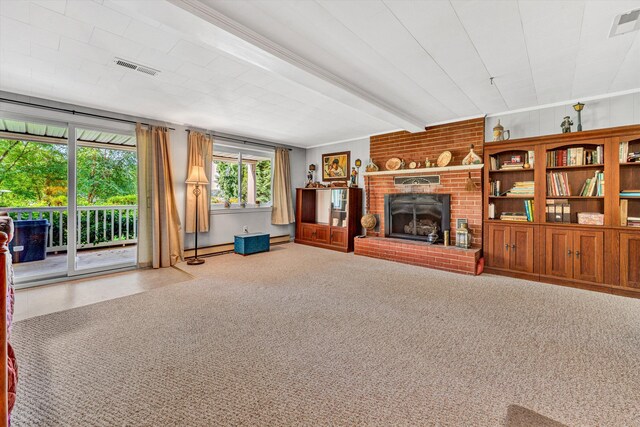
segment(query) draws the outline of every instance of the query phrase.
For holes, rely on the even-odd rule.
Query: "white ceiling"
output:
[[[608,38],[611,23],[617,14],[640,7],[640,1],[481,0],[427,1],[291,0],[0,0],[0,89],[77,104],[303,146],[310,146],[399,129],[418,130],[425,124],[523,108],[640,88],[640,32]],[[113,65],[115,55],[162,71],[156,78]]]

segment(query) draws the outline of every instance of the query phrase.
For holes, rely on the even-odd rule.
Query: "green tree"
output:
[[[262,203],[266,203],[271,201],[271,160],[263,160],[256,163],[256,172],[257,200]]]

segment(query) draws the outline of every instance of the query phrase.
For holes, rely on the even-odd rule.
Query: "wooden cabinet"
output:
[[[510,242],[511,244],[509,256],[509,268],[512,270],[527,273],[533,273],[534,269],[534,226],[511,226],[510,235]]]
[[[570,230],[554,227],[546,227],[545,238],[544,266],[546,275],[560,278],[577,280],[601,284],[604,280],[604,231]]]
[[[499,224],[489,224],[486,239],[489,244],[485,244],[485,250],[486,266],[501,269],[509,269],[510,226]]]
[[[640,152],[640,124],[621,127],[486,143],[484,147],[483,202],[484,218],[483,243],[486,271],[494,273],[631,296],[640,297],[640,229],[636,226],[640,217],[640,198],[636,195],[640,188],[640,162],[624,153]],[[603,222],[585,224],[581,213],[599,213]],[[511,219],[525,216],[528,222],[516,222]]]
[[[546,274],[557,277],[570,279],[573,275],[573,251],[572,232],[561,228],[547,227],[545,230],[546,239],[545,240],[545,261],[544,265]]]
[[[341,247],[345,246],[347,243],[347,238],[348,234],[346,229],[337,227],[331,227],[330,234],[330,244]]]
[[[489,224],[487,233],[488,241],[486,252],[486,262],[488,267],[500,269],[511,270],[515,272],[528,273],[533,273],[535,268],[534,255],[534,248],[535,230],[534,226],[493,224]]]
[[[621,286],[640,290],[640,233],[620,232],[619,234],[620,256],[620,284]]]
[[[604,261],[603,257],[604,253],[604,231],[573,231],[573,248],[575,256],[573,266],[573,275],[574,279],[596,283],[603,283],[604,273]]]
[[[295,242],[346,252],[353,251],[353,238],[360,233],[360,221],[362,209],[362,190],[358,188],[333,188],[303,189],[299,188],[296,193],[296,231]]]

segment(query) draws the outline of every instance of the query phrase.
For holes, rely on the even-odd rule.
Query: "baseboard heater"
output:
[[[224,253],[233,252],[234,248],[234,243],[224,243],[221,244],[203,247],[198,247],[198,256],[216,255]],[[287,243],[291,241],[291,237],[288,233],[287,235],[273,236],[270,237],[270,243],[271,245]],[[185,258],[191,258],[195,256],[194,249],[185,249],[184,254]]]

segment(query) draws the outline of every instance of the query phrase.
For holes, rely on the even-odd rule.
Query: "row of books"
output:
[[[504,212],[500,214],[500,220],[517,221],[521,221],[534,222],[534,202],[531,200],[525,200],[524,203],[525,212]],[[495,219],[495,204],[491,202],[488,206],[488,211],[489,219]]]
[[[628,200],[620,200],[620,222],[622,226],[635,227],[640,227],[640,217],[628,217]]]
[[[490,156],[490,171],[503,170],[513,170],[524,169],[526,164],[530,168],[534,168],[535,157],[533,149],[532,151],[527,151],[527,153],[523,159],[522,155],[517,154],[509,156],[505,161],[504,157],[500,163],[498,156]]]
[[[491,181],[490,184],[490,195],[495,196],[500,196],[501,194],[501,181],[497,180],[498,181]]]
[[[640,151],[633,152],[629,152],[629,142],[621,142],[619,148],[619,162],[621,163],[640,162]]]
[[[592,178],[587,178],[584,183],[579,195],[582,196],[604,196],[604,173],[598,170]]]
[[[576,166],[594,164],[604,164],[603,146],[597,146],[596,150],[591,150],[580,147],[547,151],[547,167]]]
[[[506,192],[506,196],[534,196],[534,187],[535,181],[522,181],[520,182],[515,182],[512,188]]]
[[[560,172],[556,173],[552,172],[547,174],[547,196],[571,196],[571,189],[570,189],[568,176],[566,172]]]
[[[568,199],[555,199],[553,200],[548,200],[546,206],[546,222],[565,223],[571,223],[571,208]]]
[[[521,221],[525,222],[529,221],[526,213],[522,212],[503,212],[500,216],[500,220],[509,221]]]

